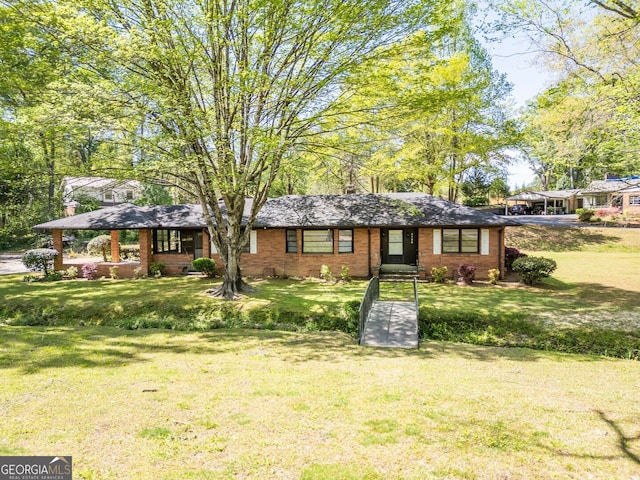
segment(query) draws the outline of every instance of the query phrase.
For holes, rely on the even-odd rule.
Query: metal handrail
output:
[[[418,279],[416,276],[414,279],[414,295],[416,310],[416,321],[420,322],[419,321],[419,306],[418,285]]]
[[[374,302],[378,300],[380,291],[379,282],[379,277],[372,277],[365,291],[359,310],[358,340],[358,343],[361,344],[365,326],[369,313]]]

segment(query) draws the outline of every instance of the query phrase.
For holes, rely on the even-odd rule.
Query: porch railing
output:
[[[416,277],[415,276],[413,285],[414,287],[414,295],[416,311],[416,321],[419,322],[419,306],[418,285],[418,278]]]
[[[373,303],[379,299],[380,290],[378,277],[373,277],[369,282],[364,294],[360,307],[359,312],[358,339],[359,344],[361,344],[363,336],[365,325],[367,319]]]

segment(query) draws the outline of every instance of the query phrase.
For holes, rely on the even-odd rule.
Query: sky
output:
[[[494,69],[507,75],[508,79],[513,85],[512,96],[517,108],[525,106],[527,102],[546,87],[549,80],[548,75],[535,65],[535,55],[531,52],[527,52],[529,46],[512,38],[507,38],[499,44],[490,44],[485,46],[491,55]],[[509,174],[508,183],[512,189],[530,184],[535,178],[531,169],[524,163],[510,165],[508,170]]]

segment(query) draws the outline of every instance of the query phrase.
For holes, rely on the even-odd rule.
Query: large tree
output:
[[[494,71],[487,53],[474,37],[470,18],[475,12],[464,2],[450,2],[442,28],[408,36],[387,49],[377,58],[361,66],[348,81],[347,99],[353,106],[353,113],[343,122],[357,125],[333,134],[333,169],[348,172],[355,168],[372,180],[370,188],[375,191],[380,185],[387,190],[422,190],[432,194],[444,193],[450,200],[458,201],[460,187],[469,171],[480,168],[489,172],[504,163],[503,149],[512,142],[506,99],[511,89],[504,76]],[[351,175],[345,180],[351,183],[359,176]]]
[[[547,67],[555,76],[553,83],[530,104],[522,117],[526,126],[525,150],[538,169],[541,181],[559,188],[577,186],[583,181],[601,177],[606,172],[626,175],[638,173],[640,169],[637,153],[640,146],[640,45],[638,41],[640,3],[636,0],[551,0],[543,2],[532,0],[493,0],[503,15],[503,29],[507,34],[524,36],[537,54],[538,65]]]
[[[11,2],[18,11],[40,23],[51,36],[74,52],[74,60],[109,82],[95,95],[138,118],[138,125],[145,126],[144,147],[156,152],[138,163],[150,173],[171,174],[182,187],[189,186],[202,204],[211,237],[225,263],[224,281],[220,293],[226,298],[233,298],[244,286],[240,273],[240,256],[257,214],[265,201],[284,156],[308,133],[336,95],[335,83],[353,66],[376,53],[376,49],[425,24],[436,8],[437,0],[138,0],[63,0],[51,1],[26,0]]]

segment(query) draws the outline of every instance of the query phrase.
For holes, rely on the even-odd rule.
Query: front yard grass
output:
[[[555,229],[531,226],[508,230],[507,244],[521,248],[525,252],[554,258],[559,266],[553,277],[534,287],[523,286],[512,280],[493,287],[480,281],[469,288],[455,285],[419,284],[421,326],[425,338],[498,346],[516,346],[574,353],[583,353],[633,359],[640,358],[640,237],[635,229]],[[41,326],[88,325],[116,326],[124,329],[157,328],[204,331],[219,328],[251,328],[301,332],[331,330],[355,334],[357,327],[357,307],[367,284],[363,281],[333,284],[314,280],[250,280],[258,291],[236,302],[227,302],[212,298],[204,292],[213,285],[209,279],[194,277],[168,277],[137,280],[108,280],[22,283],[20,275],[0,276],[0,324]],[[384,283],[382,287],[383,299],[411,300],[413,294],[411,284]],[[527,245],[543,245],[547,250],[528,250]]]
[[[338,331],[353,329],[354,307],[362,296],[366,282],[331,284],[316,281],[252,280],[258,291],[236,303],[213,299],[204,293],[212,281],[198,278],[176,277],[133,281],[111,280],[22,283],[20,275],[0,276],[0,455],[73,455],[74,478],[91,480],[112,479],[443,479],[636,478],[640,462],[640,362],[600,356],[635,358],[640,350],[640,240],[619,230],[585,231],[572,241],[568,233],[526,227],[509,232],[509,244],[534,254],[523,244],[535,237],[578,242],[567,251],[560,241],[534,253],[555,258],[559,270],[538,287],[526,287],[510,281],[494,286],[479,282],[471,286],[420,284],[421,325],[427,336],[418,350],[358,348],[352,335]],[[383,284],[384,299],[410,299],[411,284]],[[596,355],[572,355],[541,350],[585,351]],[[191,331],[170,331],[144,327],[160,327]],[[501,345],[536,347],[507,349]]]
[[[377,479],[636,478],[640,461],[640,405],[637,401],[640,374],[637,362],[493,347],[437,342],[424,342],[419,351],[357,348],[350,336],[337,332],[301,333],[234,329],[205,332],[172,332],[150,329],[130,331],[108,327],[0,327],[0,455],[73,455],[74,479]]]

